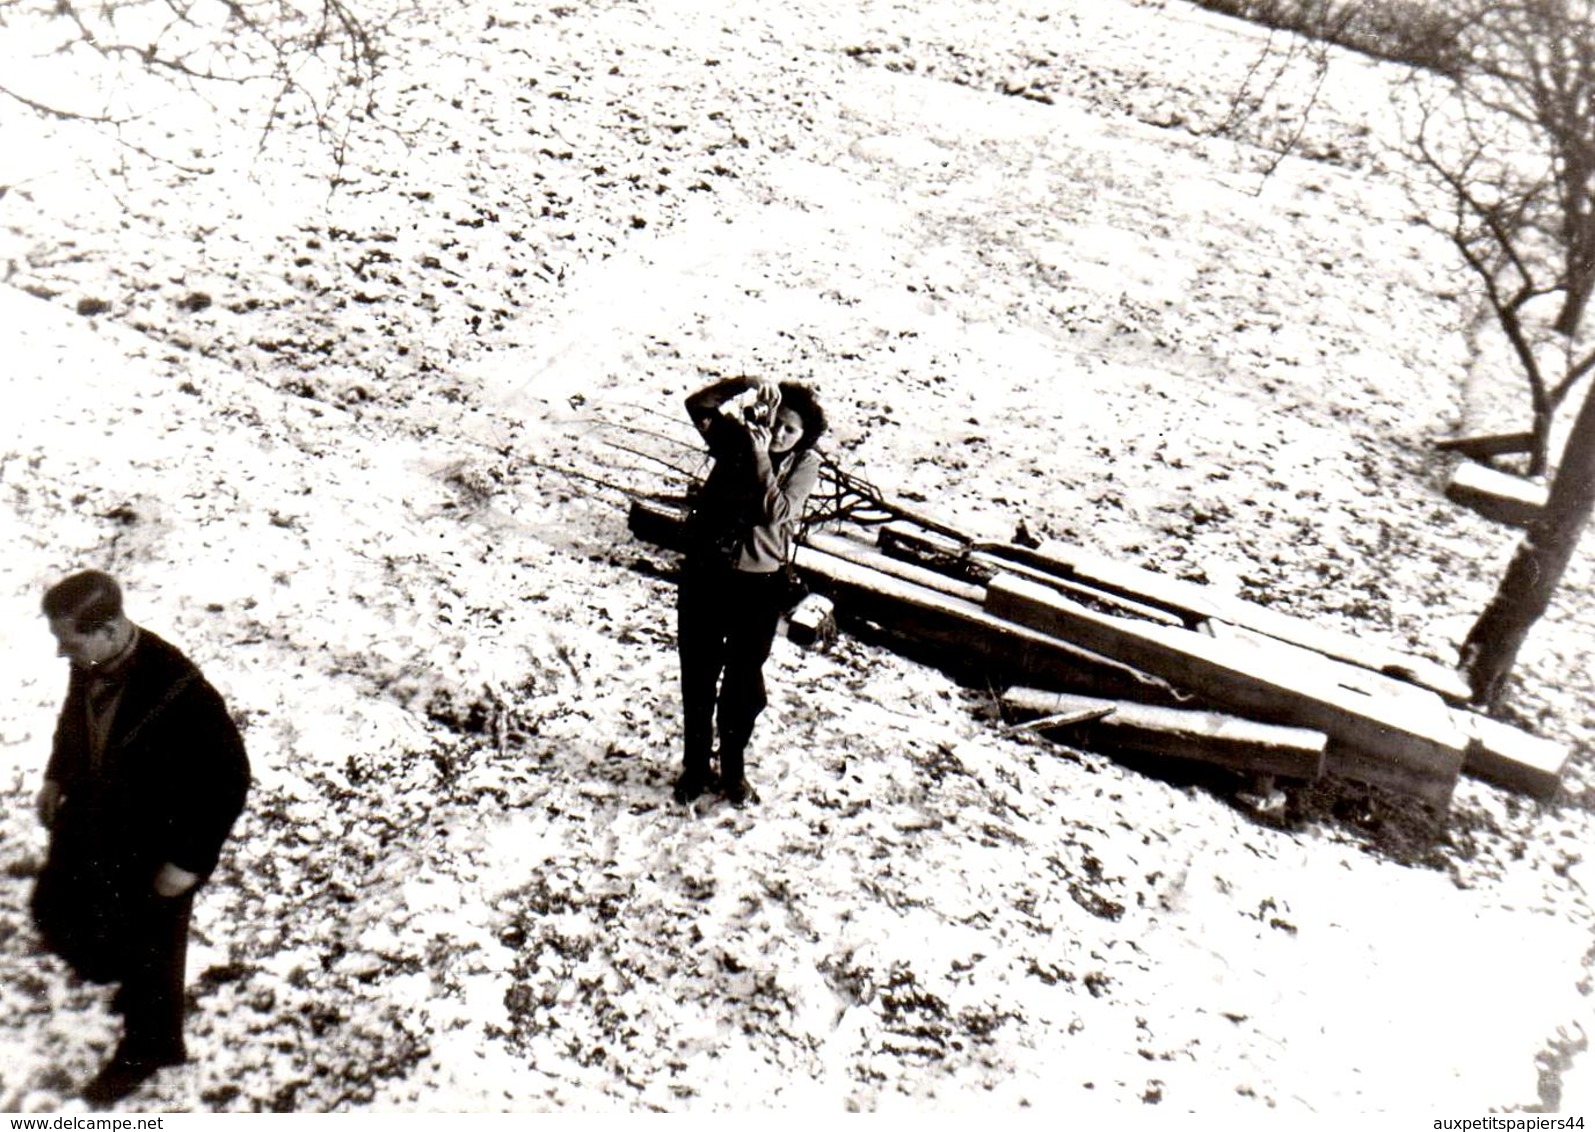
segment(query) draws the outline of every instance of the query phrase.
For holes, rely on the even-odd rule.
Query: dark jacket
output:
[[[722,405],[751,387],[744,378],[729,378],[701,390],[687,400],[688,410],[708,445],[715,464],[693,499],[687,523],[688,558],[696,563],[722,565],[753,573],[775,572],[790,558],[793,540],[806,502],[819,477],[820,459],[809,445],[772,458],[773,483],[761,483],[747,432],[721,414]]]
[[[220,850],[243,805],[249,782],[249,766],[241,738],[219,694],[181,652],[154,634],[142,629],[133,653],[118,675],[123,687],[97,767],[91,763],[85,700],[94,677],[74,667],[58,721],[46,778],[59,784],[64,795],[53,827],[48,861],[34,890],[33,911],[47,945],[92,978],[104,965],[107,944],[114,952],[116,934],[142,903],[152,899],[154,876],[167,861],[204,879],[215,868]]]

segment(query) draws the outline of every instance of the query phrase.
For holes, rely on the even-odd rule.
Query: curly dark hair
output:
[[[781,396],[780,408],[795,411],[802,423],[802,436],[792,450],[793,454],[812,448],[829,426],[825,413],[818,400],[815,390],[807,384],[793,381],[783,381],[778,384]]]

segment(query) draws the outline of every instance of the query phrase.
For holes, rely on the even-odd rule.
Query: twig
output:
[[[641,498],[673,503],[679,501],[680,497],[679,493],[656,491],[644,491],[575,469],[538,460],[527,456],[522,462],[526,465],[587,482],[625,495],[628,499]]]
[[[695,473],[678,465],[663,457],[624,445],[617,442],[607,440],[603,442],[606,446],[660,465],[688,479],[696,478]]]
[[[697,453],[701,448],[701,444],[654,430],[620,422],[610,421],[598,417],[578,418],[578,423],[595,427],[615,429],[660,440],[664,442]]]
[[[1006,726],[1001,731],[1006,734],[1029,730],[1058,729],[1080,723],[1102,718],[1112,714],[1116,709],[1112,706],[1095,706],[1067,712],[1044,716],[1036,719]]]

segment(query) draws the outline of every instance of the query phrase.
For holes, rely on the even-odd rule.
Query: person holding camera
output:
[[[767,703],[762,669],[771,649],[786,595],[785,568],[805,502],[818,479],[820,460],[813,448],[828,424],[813,390],[805,384],[739,376],[717,382],[687,397],[686,410],[708,445],[714,465],[696,496],[687,523],[687,549],[678,594],[678,653],[680,659],[684,738],[683,768],[672,795],[682,805],[715,788],[738,807],[758,799],[745,777],[745,751],[757,718]],[[718,735],[719,776],[712,767],[716,731]]]

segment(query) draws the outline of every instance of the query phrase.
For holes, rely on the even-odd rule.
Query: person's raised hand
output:
[[[781,394],[778,384],[767,379],[763,379],[757,388],[757,406],[761,419],[772,424],[781,403]]]
[[[750,420],[745,422],[745,427],[749,436],[751,444],[755,452],[768,452],[772,437],[772,430],[769,425]]]

